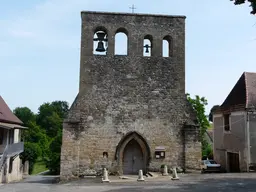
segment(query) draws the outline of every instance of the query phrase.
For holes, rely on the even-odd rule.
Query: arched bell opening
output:
[[[124,28],[121,28],[117,29],[117,30],[115,34],[115,52],[114,50],[115,55],[128,55],[128,31]]]
[[[162,51],[162,56],[165,57],[172,57],[173,53],[173,44],[172,37],[168,35],[163,38],[162,47],[163,53]]]
[[[103,27],[97,27],[94,31],[94,35],[93,42],[94,40],[93,47],[93,54],[96,55],[107,55],[108,45],[108,37],[107,30]]]
[[[148,57],[152,56],[153,41],[153,37],[151,35],[147,35],[144,37],[143,44],[143,56],[147,56]]]

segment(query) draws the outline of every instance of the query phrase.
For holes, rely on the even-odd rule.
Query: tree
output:
[[[60,128],[61,130],[62,128],[62,124],[63,120],[66,116],[68,112],[68,107],[69,109],[68,103],[64,101],[55,101],[51,103],[46,103],[42,104],[39,108],[39,112],[37,116],[37,124],[46,131],[46,133],[49,137],[54,138],[57,134]]]
[[[206,131],[209,126],[209,122],[206,115],[205,114],[205,106],[208,104],[206,98],[204,97],[199,97],[197,94],[194,99],[190,97],[190,94],[187,94],[187,98],[189,102],[192,106],[192,107],[196,113],[197,118],[200,129],[200,135],[201,141],[204,137],[204,135]]]
[[[55,101],[51,103],[46,103],[42,104],[39,108],[39,112],[37,116],[37,122],[45,131],[47,135],[51,140],[47,149],[48,149],[47,154],[47,158],[44,159],[48,168],[50,169],[53,174],[59,174],[60,170],[60,157],[61,153],[62,137],[62,124],[65,117],[67,116],[69,107],[68,103],[64,101]]]
[[[26,130],[22,131],[22,140],[28,143],[36,143],[41,149],[41,153],[43,158],[45,158],[47,156],[48,146],[49,145],[48,138],[44,130],[41,129],[36,123],[36,114],[35,114],[27,107],[18,107],[14,109],[14,113],[24,124],[24,126],[28,127],[28,130]],[[26,145],[29,146],[31,145]]]
[[[19,107],[14,110],[14,114],[21,119],[24,123],[29,129],[22,134],[22,138],[25,143],[24,147],[24,151],[21,155],[23,162],[29,161],[30,165],[29,171],[32,172],[34,164],[39,157],[44,160],[47,166],[54,174],[58,174],[60,171],[60,159],[62,140],[62,123],[64,119],[68,114],[69,106],[66,101],[54,101],[50,103],[43,103],[39,108],[38,114],[34,114],[29,108],[25,107]]]
[[[37,143],[40,147],[42,152],[42,158],[46,158],[47,157],[49,142],[50,138],[46,135],[45,131],[40,128],[35,122],[30,122],[29,126],[28,124],[29,129],[26,133],[24,137],[24,141],[33,143]]]
[[[34,164],[36,161],[38,157],[40,157],[42,152],[41,149],[38,144],[34,143],[26,142],[24,144],[24,150],[20,155],[20,157],[23,163],[26,161],[29,161],[29,175],[32,171],[34,166]]]
[[[53,101],[51,104],[54,110],[58,115],[59,117],[63,119],[66,118],[67,115],[69,110],[69,106],[68,102],[64,101]]]
[[[192,107],[196,113],[197,118],[200,129],[200,138],[202,146],[202,156],[208,156],[209,154],[209,145],[206,140],[205,137],[206,131],[207,129],[210,125],[206,115],[205,114],[205,106],[208,104],[206,99],[205,97],[201,97],[197,95],[196,95],[194,99],[190,97],[190,94],[187,94],[187,98]]]
[[[53,174],[59,174],[60,172],[60,157],[61,153],[62,137],[62,132],[63,131],[59,130],[57,135],[53,140],[49,146],[49,157],[46,162],[46,164],[48,168],[51,172]]]
[[[236,5],[240,5],[246,3],[244,2],[249,2],[251,7],[252,7],[251,15],[252,14],[254,14],[255,16],[256,12],[256,0],[231,0],[229,1],[234,1],[235,6]]]
[[[13,112],[24,124],[24,126],[28,127],[29,123],[31,122],[35,122],[36,120],[36,115],[27,107],[19,107],[15,108]]]

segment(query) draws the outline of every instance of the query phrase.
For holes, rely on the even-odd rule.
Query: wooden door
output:
[[[145,165],[144,167],[143,154],[140,145],[135,140],[131,140],[126,146],[124,150],[123,159],[123,174],[138,174],[138,172],[140,169],[144,170]]]
[[[240,172],[239,159],[239,154],[237,153],[228,153],[228,158],[229,168],[229,172]]]

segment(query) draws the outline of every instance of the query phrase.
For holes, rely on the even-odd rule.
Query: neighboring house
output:
[[[249,171],[252,166],[256,164],[256,112],[255,108],[256,104],[256,73],[244,72],[227,97],[221,106],[216,107],[212,112],[213,116],[212,118],[214,126],[214,138],[213,147],[214,159],[219,163],[229,172],[242,172]]]
[[[23,168],[19,155],[23,151],[24,145],[22,141],[21,143],[21,130],[26,128],[22,126],[23,123],[14,115],[1,96],[0,97],[0,183],[7,183],[13,181],[22,180]]]

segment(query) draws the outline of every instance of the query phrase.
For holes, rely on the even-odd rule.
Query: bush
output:
[[[58,134],[50,144],[49,149],[49,155],[47,160],[46,158],[46,163],[47,167],[51,172],[53,174],[59,174],[60,172],[60,158],[61,152],[62,138],[62,134],[60,129],[58,133]]]
[[[213,159],[213,153],[212,146],[205,140],[203,140],[202,143],[202,156],[208,158],[209,159]]]
[[[29,174],[32,173],[34,164],[36,162],[37,158],[41,156],[42,154],[42,153],[41,149],[39,145],[35,143],[25,142],[24,145],[24,150],[21,154],[20,157],[22,160],[23,165],[26,162],[24,161],[29,161]]]

